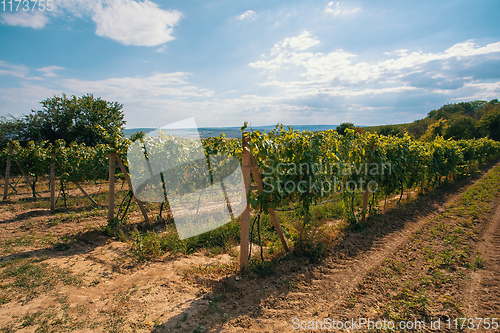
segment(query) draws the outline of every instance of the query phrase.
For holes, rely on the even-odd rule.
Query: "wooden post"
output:
[[[369,189],[367,184],[367,188],[365,191],[363,196],[362,213],[362,220],[364,221],[366,217],[368,203],[369,197]]]
[[[250,150],[245,133],[242,134],[242,144],[243,148],[242,157],[242,170],[246,194],[248,194],[250,190],[251,174],[254,176],[258,189],[262,194],[264,190],[262,179],[254,158]],[[240,216],[241,221],[240,252],[240,270],[244,271],[248,269],[249,231],[250,227],[249,210],[250,212],[248,201],[244,212]],[[289,246],[274,209],[267,208],[274,226],[279,236],[285,251],[290,251]]]
[[[55,161],[56,157],[55,153],[55,149],[53,146],[51,154],[50,176],[50,189],[51,193],[50,204],[50,210],[53,211],[55,210]]]
[[[240,271],[243,272],[248,270],[249,258],[248,259],[249,249],[249,242],[250,220],[250,209],[248,201],[247,202],[245,209],[240,217],[241,222],[240,241]],[[245,189],[246,194],[248,194],[250,190],[251,177],[250,152],[246,149],[250,149],[249,148],[245,134],[243,134],[242,139],[242,145],[243,149],[242,154],[242,170]]]
[[[114,217],[114,209],[115,177],[115,153],[111,153],[109,156],[109,176],[108,181],[109,179],[108,201],[108,222],[112,222],[112,221]]]
[[[123,163],[121,159],[117,154],[115,157],[118,164],[126,180],[131,191],[133,191],[131,180],[129,175],[125,168]],[[146,222],[149,223],[149,219],[146,211],[142,202],[143,201],[138,200],[134,195],[135,200],[136,200],[141,211]]]
[[[8,152],[6,164],[6,170],[5,174],[4,187],[3,200],[6,200],[8,196],[9,183],[10,171],[10,165],[11,161],[10,157],[13,152],[12,145],[11,141],[10,143],[9,141],[8,148]]]
[[[362,211],[362,221],[365,221],[367,213],[368,202],[369,198],[369,182],[367,182],[367,187],[365,191],[363,196]],[[373,143],[370,149],[372,153],[373,152],[375,148],[374,144]],[[370,156],[368,163],[369,164],[373,163],[372,162],[372,158]]]

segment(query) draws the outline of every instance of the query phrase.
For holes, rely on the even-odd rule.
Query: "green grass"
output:
[[[20,298],[31,299],[42,293],[48,292],[60,283],[67,285],[72,285],[79,286],[82,282],[80,276],[72,274],[70,270],[52,266],[43,262],[39,259],[24,258],[2,263],[1,267],[0,278],[3,282],[1,286],[0,294],[0,298],[4,303]]]
[[[142,230],[122,231],[120,238],[131,241],[133,255],[140,260],[152,260],[157,259],[168,253],[178,253],[189,254],[205,249],[210,256],[229,252],[231,248],[240,244],[240,221],[236,220],[209,232],[183,240],[179,240],[174,224],[167,224],[164,231],[160,232],[155,231],[153,226],[146,227]],[[324,224],[333,218],[340,218],[342,209],[340,201],[312,207],[311,212],[315,222],[305,233],[308,241],[303,243],[302,253],[314,257],[324,256],[333,239],[330,228]],[[284,252],[283,248],[269,215],[261,213],[260,222],[260,239],[263,246],[267,247],[266,253],[274,257]],[[277,211],[278,217],[287,238],[292,243],[298,240],[298,231],[301,227],[301,214],[299,209],[287,211]],[[250,220],[252,229],[250,241],[255,244],[259,244],[258,229],[254,214]]]
[[[207,250],[209,254],[214,255],[229,251],[231,247],[239,243],[240,230],[239,223],[233,221],[219,228],[203,234],[183,240],[180,240],[176,231],[175,226],[171,224],[166,226],[166,230],[160,233],[153,230],[148,230],[142,231],[134,230],[123,236],[132,242],[131,252],[138,260],[146,260],[157,259],[167,253],[179,253],[190,254],[202,249]]]
[[[457,317],[462,315],[462,306],[458,300],[456,293],[449,291],[464,285],[473,271],[484,267],[485,262],[480,253],[474,252],[474,240],[484,225],[487,215],[491,211],[490,204],[500,192],[500,165],[486,176],[464,192],[457,201],[448,206],[446,210],[428,222],[426,226],[418,230],[409,239],[409,243],[396,256],[386,259],[380,269],[373,273],[373,279],[382,279],[390,291],[390,295],[384,305],[378,309],[381,317],[396,320],[411,320],[417,318],[427,320],[435,313],[445,314],[450,317]],[[410,258],[423,258],[416,266]],[[408,258],[405,263],[397,258]]]

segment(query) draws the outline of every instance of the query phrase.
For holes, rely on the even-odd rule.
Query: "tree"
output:
[[[477,119],[476,115],[477,111],[484,107],[488,103],[485,101],[476,100],[478,101],[463,102],[443,105],[442,107],[437,110],[430,111],[428,114],[428,117],[435,120],[445,119],[449,119],[455,116],[462,115],[472,117]]]
[[[109,102],[88,94],[81,97],[72,96],[68,98],[65,94],[61,96],[54,96],[45,100],[41,101],[42,109],[37,111],[32,109],[31,113],[20,118],[5,119],[0,122],[1,133],[0,138],[0,145],[7,140],[17,140],[25,146],[29,141],[39,142],[47,140],[52,143],[61,139],[68,143],[72,142],[83,143],[89,146],[94,146],[100,143],[108,143],[110,137],[123,137],[124,122],[123,118],[122,105],[117,102]]]
[[[131,135],[129,139],[131,142],[135,142],[137,140],[142,140],[146,135],[146,133],[141,130],[141,131],[136,132]]]
[[[394,126],[389,125],[385,125],[380,128],[379,133],[380,135],[389,136],[402,136],[401,130]]]
[[[357,130],[354,124],[349,122],[345,122],[347,123],[343,123],[338,126],[337,126],[336,130],[340,135],[344,135],[346,130],[349,129]]]
[[[476,122],[473,118],[464,115],[460,115],[449,122],[449,126],[445,128],[444,135],[445,138],[451,138],[456,140],[465,139],[471,139],[477,136],[476,126]]]
[[[437,136],[443,136],[448,126],[447,121],[443,119],[439,119],[438,121],[428,126],[427,130],[426,131],[420,138],[420,140],[429,142],[434,140]]]
[[[489,110],[489,112],[484,115],[479,122],[479,126],[484,135],[488,136],[494,140],[500,141],[500,104],[497,104]]]
[[[22,120],[12,117],[9,119],[4,116],[0,118],[0,149],[5,148],[9,141],[16,140],[20,140],[20,137],[23,137],[23,132],[25,132],[26,128],[25,124]]]
[[[99,98],[95,98],[90,93],[79,98],[73,96],[69,99],[64,93],[61,97],[57,96],[47,99],[41,102],[43,109],[35,112],[28,116],[28,123],[32,124],[33,137],[39,136],[42,139],[54,142],[55,140],[62,139],[69,143],[72,142],[85,143],[86,145],[93,146],[100,143],[106,143],[106,139],[103,134],[104,131],[108,136],[113,136],[117,134],[123,135],[123,127],[125,123],[122,110],[123,106],[117,102],[108,102]]]
[[[423,119],[416,120],[412,123],[411,123],[406,126],[406,129],[411,136],[415,138],[418,138],[422,136],[425,132],[430,124],[434,123],[433,122],[430,117],[427,117]]]

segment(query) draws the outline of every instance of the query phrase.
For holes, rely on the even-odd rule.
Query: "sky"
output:
[[[449,103],[500,98],[500,0],[424,0],[310,1],[256,0],[169,0],[142,1],[126,0],[61,0],[17,1],[0,1],[0,116],[20,116],[41,108],[40,101],[62,93],[79,96],[88,94],[122,104],[127,128],[158,127],[194,116],[199,127],[242,126],[245,120],[256,126],[281,123],[288,125],[338,124],[348,122],[366,126],[412,122],[425,117],[428,112]]]

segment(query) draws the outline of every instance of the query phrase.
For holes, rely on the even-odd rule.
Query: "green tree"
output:
[[[54,96],[41,102],[43,108],[39,111],[34,111],[26,117],[27,123],[31,124],[30,129],[33,141],[46,140],[53,142],[61,138],[67,142],[72,142],[85,143],[86,145],[93,146],[100,143],[107,143],[107,140],[103,132],[112,137],[118,134],[123,137],[123,127],[125,123],[122,110],[124,106],[116,102],[110,102],[97,98],[90,94],[85,95],[79,98],[75,96],[69,98],[64,94],[61,96]]]
[[[473,118],[463,115],[459,115],[461,116],[456,117],[449,122],[449,126],[445,128],[444,135],[445,138],[451,138],[456,140],[465,139],[471,139],[477,136],[476,122]]]
[[[24,137],[24,132],[26,132],[26,128],[25,123],[21,120],[13,117],[9,118],[2,116],[0,119],[0,149],[5,148],[9,141],[18,140],[22,137]]]
[[[356,131],[356,128],[354,124],[349,122],[345,122],[347,123],[343,123],[338,126],[337,126],[336,130],[340,135],[344,135],[347,129],[352,129]]]
[[[54,96],[40,102],[42,106],[41,110],[32,110],[31,113],[20,118],[4,119],[0,120],[0,145],[6,145],[7,140],[18,140],[24,146],[30,141],[38,142],[47,141],[53,143],[61,139],[68,143],[72,142],[83,143],[89,146],[94,146],[101,143],[107,144],[110,138],[123,137],[124,124],[123,115],[123,106],[117,102],[110,102],[97,98],[90,94],[80,97],[63,95],[61,96]]]
[[[492,140],[500,141],[500,104],[497,104],[489,110],[489,112],[484,115],[479,122],[479,126],[484,135],[489,136]]]
[[[388,125],[384,125],[386,126],[382,126],[379,131],[379,135],[390,136],[402,136],[401,130],[394,126]]]
[[[438,121],[428,126],[426,132],[419,138],[423,141],[432,142],[436,137],[440,136],[444,136],[444,132],[445,133],[448,126],[447,121],[444,119],[439,119]]]
[[[146,133],[141,130],[141,131],[136,132],[131,135],[129,139],[131,142],[135,142],[137,140],[142,140],[146,135]]]

